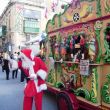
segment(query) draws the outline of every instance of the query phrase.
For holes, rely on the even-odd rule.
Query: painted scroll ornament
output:
[[[109,90],[110,84],[110,74],[108,74],[106,78],[107,78],[107,80],[102,87],[102,98],[104,102],[110,104],[110,90],[109,92],[110,88]]]
[[[98,20],[98,22],[97,20],[94,26],[94,29],[97,30],[101,30],[102,26],[102,22]]]

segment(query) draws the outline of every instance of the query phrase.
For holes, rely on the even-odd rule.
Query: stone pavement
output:
[[[5,72],[1,72],[1,66],[0,68],[0,110],[22,110],[23,99],[23,95],[24,81],[23,83],[21,82],[20,81],[20,73],[18,74],[18,78],[16,79],[12,79],[12,76],[10,72],[10,80],[5,80]],[[51,95],[47,94],[45,94],[43,98],[43,110],[58,110],[57,107],[55,97]],[[33,105],[33,110],[35,110],[34,103]]]

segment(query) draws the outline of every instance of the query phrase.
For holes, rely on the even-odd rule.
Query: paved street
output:
[[[12,79],[11,72],[10,75],[10,80],[5,80],[5,73],[2,73],[1,70],[1,66],[0,68],[0,110],[22,110],[23,97],[23,93],[24,83],[21,83],[20,80],[20,74],[19,74],[17,79]],[[51,96],[47,94],[45,94],[43,98],[43,110],[57,110],[56,102],[55,97]],[[33,106],[33,110],[35,110],[34,104]]]

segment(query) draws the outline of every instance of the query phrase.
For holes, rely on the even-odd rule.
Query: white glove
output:
[[[36,74],[31,74],[29,78],[33,79],[37,79],[37,78]]]

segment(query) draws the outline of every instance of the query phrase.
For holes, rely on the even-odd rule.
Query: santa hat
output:
[[[26,65],[23,67],[26,68],[24,67],[29,68],[29,75],[34,74],[35,74],[34,71],[33,67],[35,64],[34,60],[33,62],[34,56],[34,55],[31,49],[24,49],[22,51],[21,49],[21,54],[20,55],[22,59],[22,56],[25,61],[26,61]]]
[[[34,56],[34,55],[31,49],[25,49],[21,50],[21,55],[20,53],[21,57],[23,57],[28,60],[33,60]]]

